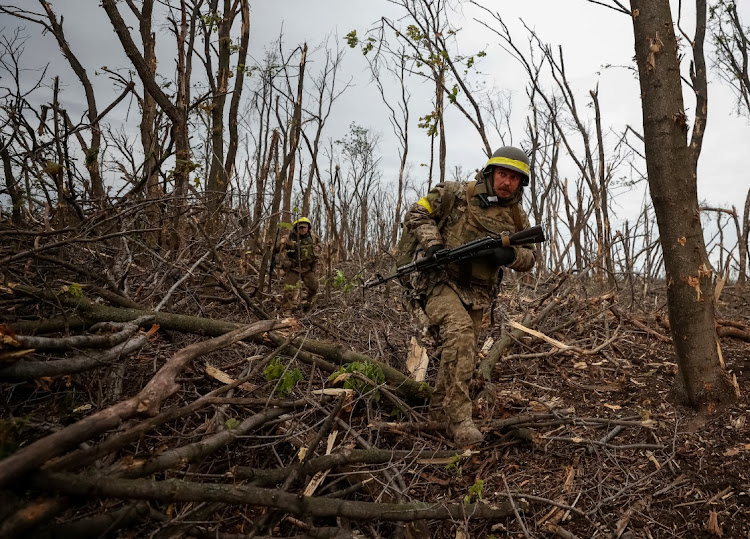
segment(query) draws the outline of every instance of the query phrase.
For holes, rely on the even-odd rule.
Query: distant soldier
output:
[[[431,325],[437,326],[442,340],[442,353],[429,413],[433,418],[444,422],[457,445],[466,446],[480,442],[483,437],[473,421],[469,386],[477,360],[477,343],[483,316],[497,295],[503,267],[520,272],[527,272],[535,265],[536,253],[533,244],[514,247],[499,247],[484,256],[451,264],[445,268],[415,275],[414,292]],[[453,182],[440,183],[411,207],[405,218],[406,228],[416,237],[427,259],[442,248],[453,248],[481,237],[511,234],[529,227],[528,217],[520,205],[524,186],[529,184],[530,165],[527,155],[519,148],[506,146],[496,150],[474,182],[467,183]]]
[[[294,222],[290,233],[281,240],[278,247],[281,257],[280,267],[285,271],[282,281],[283,290],[282,297],[282,308],[285,314],[291,314],[292,309],[299,305],[301,294],[300,280],[307,291],[306,300],[301,304],[304,311],[309,310],[312,306],[314,298],[320,288],[317,273],[317,264],[321,251],[319,240],[311,229],[311,221],[306,217],[301,217]]]

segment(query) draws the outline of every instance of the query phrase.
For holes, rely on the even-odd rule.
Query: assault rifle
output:
[[[537,225],[510,235],[506,234],[495,237],[489,236],[477,239],[451,249],[441,249],[428,258],[423,258],[397,268],[395,273],[384,277],[379,274],[362,285],[364,289],[377,286],[393,279],[405,276],[415,272],[422,272],[442,267],[450,263],[469,259],[486,254],[494,248],[534,243],[538,243],[546,241],[541,225]]]

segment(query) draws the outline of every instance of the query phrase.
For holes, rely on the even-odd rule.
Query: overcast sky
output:
[[[545,42],[564,48],[568,77],[582,107],[591,102],[587,92],[598,85],[604,126],[612,143],[628,124],[641,132],[642,126],[638,83],[632,72],[634,51],[631,20],[626,16],[581,0],[491,0],[492,9],[500,11],[519,45],[526,43],[526,35],[520,23],[521,17]],[[360,37],[382,16],[397,18],[401,12],[392,3],[382,0],[251,0],[251,55],[258,60],[283,29],[285,51],[305,42],[311,47],[309,71],[315,72],[323,55],[312,50],[330,34],[344,45],[343,36],[355,29]],[[712,206],[742,207],[750,182],[746,158],[750,144],[750,127],[746,118],[737,118],[731,110],[735,99],[712,70],[709,74],[709,118],[699,170],[699,198]],[[105,13],[96,0],[52,0],[53,10],[65,16],[64,25],[69,43],[100,88],[100,110],[116,92],[105,75],[93,76],[99,67],[130,67]],[[346,49],[342,79],[352,78],[352,86],[338,101],[324,137],[337,139],[346,134],[350,121],[380,133],[385,178],[392,178],[396,168],[396,143],[387,120],[387,112],[374,88],[370,84],[366,64],[357,50]],[[525,92],[526,80],[519,64],[500,47],[499,39],[473,20],[478,17],[493,25],[483,12],[468,4],[452,18],[452,24],[459,29],[460,52],[467,54],[485,50],[487,54],[478,67],[488,82],[512,93],[514,106],[513,127],[515,144],[523,142],[523,122],[528,109]],[[51,77],[59,73],[66,84],[62,98],[64,105],[83,114],[83,93],[50,35],[42,36],[34,26],[5,16],[0,23],[4,35],[21,24],[29,37],[23,59],[28,68],[38,68],[50,62],[46,83],[51,85]],[[448,119],[448,170],[459,164],[466,171],[481,167],[486,160],[480,138],[466,120],[453,112]],[[617,194],[618,218],[635,220],[645,193],[641,188]],[[412,119],[431,111],[428,84],[412,85]],[[124,102],[108,119],[114,123],[125,120],[133,134],[137,132],[138,113],[134,102]],[[411,132],[412,162],[426,162],[429,149],[425,133],[414,126]],[[168,31],[160,31],[159,72],[170,78],[173,73],[173,59],[163,53],[167,50]],[[750,24],[750,2],[739,2],[741,16]],[[692,14],[684,13],[683,28],[692,35]],[[684,95],[688,116],[692,118],[692,98],[687,88]],[[414,181],[424,182],[425,168],[413,168]],[[37,2],[30,0],[12,2],[38,11]],[[573,182],[577,172],[572,168],[564,172]],[[52,93],[48,91],[38,99],[49,102]],[[581,112],[590,117],[590,108]],[[492,146],[501,145],[496,137]]]

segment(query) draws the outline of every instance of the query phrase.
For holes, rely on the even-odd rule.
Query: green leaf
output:
[[[368,361],[363,362],[355,361],[342,366],[329,377],[329,381],[335,380],[344,374],[358,373],[378,386],[385,382],[385,376],[380,366]],[[343,384],[344,389],[352,389],[361,394],[369,394],[377,402],[380,398],[380,392],[370,383],[357,377],[345,377]]]
[[[352,48],[356,47],[359,42],[359,40],[357,36],[356,30],[353,30],[347,34],[344,39],[346,40],[349,47]]]
[[[269,382],[277,381],[275,391],[278,397],[284,397],[290,394],[296,385],[303,377],[302,373],[298,368],[290,369],[288,365],[284,365],[279,357],[275,356],[269,363],[264,370],[264,375]]]

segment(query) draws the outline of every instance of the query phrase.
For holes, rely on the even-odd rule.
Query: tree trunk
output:
[[[11,199],[12,209],[12,223],[17,226],[22,226],[22,218],[21,209],[23,206],[23,201],[21,193],[17,186],[17,182],[13,174],[12,165],[7,146],[3,145],[2,149],[0,149],[0,158],[3,164],[3,168],[5,175],[5,187]]]
[[[71,67],[83,86],[87,104],[87,115],[91,128],[91,141],[88,147],[83,147],[86,154],[85,166],[89,170],[91,185],[91,195],[100,202],[104,195],[104,188],[99,166],[99,156],[101,141],[101,133],[94,90],[86,71],[70,48],[64,35],[62,24],[62,18],[58,21],[53,11],[50,3],[40,0],[42,6],[50,23],[49,27]]]
[[[748,240],[750,236],[750,190],[749,188],[744,207],[741,233],[738,239],[739,265],[739,272],[737,284],[740,289],[744,289],[747,278],[748,250]]]
[[[212,219],[217,217],[217,212],[226,194],[228,183],[228,171],[224,167],[224,115],[229,79],[230,47],[232,45],[230,32],[234,16],[229,0],[223,0],[223,14],[219,20],[218,0],[212,0],[210,7],[211,13],[220,21],[216,24],[218,32],[218,67],[215,81],[212,85],[213,96],[211,102],[211,164],[206,188],[207,194],[207,205],[209,214]],[[206,61],[210,59],[211,49],[208,35],[206,41]],[[209,73],[209,80],[213,82],[213,74]]]
[[[144,91],[142,102],[142,113],[140,125],[141,142],[144,154],[144,162],[143,171],[147,198],[153,201],[146,209],[148,228],[159,228],[162,224],[162,215],[161,206],[155,202],[164,195],[159,184],[159,158],[158,153],[159,139],[156,125],[157,105],[153,96],[149,92]],[[151,78],[155,77],[157,64],[155,49],[156,36],[152,29],[153,0],[147,0],[143,2],[139,22],[139,30],[143,47],[146,71]],[[162,234],[152,232],[146,233],[147,244],[153,247],[159,243]]]
[[[660,232],[667,282],[668,308],[678,365],[678,371],[675,395],[681,402],[695,407],[736,400],[735,391],[719,360],[718,340],[715,327],[712,272],[707,256],[698,208],[696,175],[691,170],[692,155],[687,143],[687,126],[683,103],[677,44],[668,0],[631,0],[636,53],[642,100],[645,147],[649,185]]]

